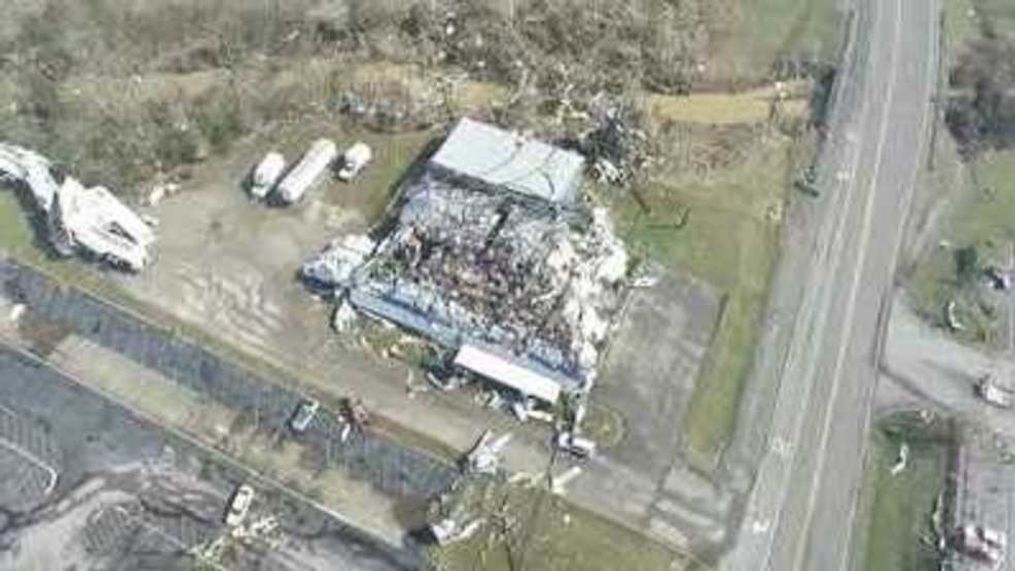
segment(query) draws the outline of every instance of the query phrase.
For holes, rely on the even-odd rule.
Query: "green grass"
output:
[[[705,178],[678,177],[639,192],[651,210],[647,215],[631,196],[614,203],[619,228],[633,250],[668,267],[693,274],[719,289],[725,299],[713,343],[700,373],[684,425],[686,446],[691,460],[704,469],[713,466],[733,431],[743,382],[751,366],[761,318],[780,245],[781,214],[791,174],[802,147],[784,135],[749,130],[750,152],[744,159],[717,170]],[[687,212],[685,226],[676,228]]]
[[[659,571],[680,571],[703,568],[700,564],[634,531],[619,526],[591,513],[572,506],[562,498],[539,488],[505,484],[486,487],[482,501],[490,518],[473,538],[430,552],[436,568],[451,571],[512,571],[516,569],[547,571]],[[505,535],[497,515],[512,523],[510,532]]]
[[[976,248],[981,264],[1009,264],[1010,248],[1015,247],[1015,219],[1011,214],[1015,209],[1015,150],[987,154],[968,167],[976,172],[979,186],[974,188],[972,179],[967,176],[961,183],[969,186],[963,201],[956,208],[943,230],[942,239],[945,246],[936,248],[922,260],[916,270],[912,287],[917,307],[924,315],[939,319],[945,305],[950,300],[956,299],[960,318],[966,320],[969,330],[959,335],[968,341],[989,343],[997,337],[997,324],[992,321],[990,304],[966,288],[962,288],[957,278],[954,257],[956,249],[972,246]]]
[[[736,26],[724,40],[725,46],[718,46],[718,66],[731,68],[729,77],[751,81],[765,76],[776,59],[781,56],[806,56],[815,55],[827,61],[833,60],[837,47],[835,0],[751,0],[742,2],[733,10],[736,20]]]
[[[915,571],[938,569],[939,562],[931,526],[931,516],[940,495],[945,491],[952,443],[951,427],[944,420],[927,425],[916,414],[904,413],[881,422],[873,433],[873,443],[864,494],[868,510],[865,537],[864,569],[868,571],[891,571],[904,569]],[[905,442],[910,449],[907,467],[894,477],[890,472],[898,457],[900,447]]]
[[[950,63],[954,63],[958,51],[963,47],[965,43],[979,34],[975,19],[969,15],[974,6],[974,0],[946,0],[943,5],[944,17],[944,41]]]

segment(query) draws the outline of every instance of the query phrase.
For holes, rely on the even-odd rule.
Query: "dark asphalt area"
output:
[[[136,417],[128,410],[108,401],[22,354],[0,347],[0,406],[35,426],[52,446],[51,462],[59,469],[58,484],[47,504],[51,505],[93,476],[101,475],[112,482],[129,467],[156,470],[167,463],[177,467],[187,465],[219,493],[195,507],[163,505],[159,513],[154,514],[155,524],[188,545],[205,541],[220,533],[223,501],[245,476],[234,469],[217,463],[206,457],[202,451]],[[396,570],[421,568],[419,550],[410,545],[396,550],[310,507],[298,503],[278,491],[264,490],[262,494],[288,535],[298,541],[306,542],[311,549],[340,569]],[[0,554],[7,549],[16,548],[19,531],[40,518],[60,517],[44,506],[21,512],[0,505]],[[130,560],[151,568],[150,564],[168,564],[181,554],[163,546],[161,553],[151,553],[152,543],[149,538],[123,553],[117,564],[130,568]],[[271,568],[263,562],[250,561],[255,568]],[[192,517],[195,513],[204,513],[206,517]],[[144,488],[151,494],[151,485]]]
[[[224,360],[189,340],[155,328],[118,309],[72,289],[59,287],[41,274],[10,261],[0,261],[0,286],[13,302],[26,304],[35,314],[122,355],[230,408],[256,414],[262,426],[283,428],[303,397],[299,394],[263,379]],[[300,436],[301,440],[317,449],[331,464],[343,469],[354,478],[367,481],[385,493],[410,500],[422,501],[447,488],[455,476],[456,468],[441,460],[399,445],[369,432],[354,431],[344,444],[340,439],[341,427],[332,415],[318,414],[308,430]]]

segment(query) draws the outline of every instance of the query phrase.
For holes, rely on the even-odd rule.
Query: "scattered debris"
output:
[[[362,142],[358,142],[345,151],[342,158],[342,165],[337,175],[340,180],[345,181],[350,181],[360,173],[372,159],[372,151],[370,147]]]
[[[895,476],[902,472],[906,468],[909,456],[909,448],[907,443],[903,443],[900,448],[896,463],[890,470],[891,475]]]
[[[562,495],[565,491],[567,485],[583,472],[583,469],[579,466],[572,466],[558,476],[551,476],[551,492],[558,495]]]
[[[285,160],[283,155],[273,151],[266,154],[266,155],[253,171],[250,178],[249,191],[252,197],[261,200],[265,199],[268,195],[275,187],[282,175],[285,169]]]
[[[364,429],[370,422],[369,414],[361,399],[357,397],[350,397],[343,399],[342,403],[341,418],[347,426],[360,430]]]
[[[963,331],[967,328],[958,319],[956,313],[956,304],[955,300],[951,300],[946,304],[945,311],[946,326],[953,331]]]
[[[985,270],[986,275],[989,280],[991,285],[995,290],[1004,291],[1010,290],[1012,286],[1012,272],[1001,269],[996,266],[992,266]]]
[[[368,236],[359,234],[350,234],[339,240],[334,240],[316,257],[303,265],[301,272],[303,278],[318,287],[342,288],[349,284],[354,273],[374,251],[375,243]]]
[[[985,401],[990,404],[999,408],[1012,408],[1012,391],[1000,385],[993,374],[989,373],[980,378],[975,385],[977,394]]]
[[[332,320],[332,327],[338,332],[347,332],[351,330],[357,319],[357,314],[346,298],[339,302],[334,312]]]
[[[565,431],[558,433],[556,440],[556,447],[560,450],[582,458],[590,457],[596,452],[596,443],[591,439],[579,436],[570,431]]]
[[[500,454],[513,437],[511,433],[505,433],[501,437],[494,439],[491,431],[487,430],[480,437],[474,446],[465,457],[465,471],[471,473],[484,473],[491,474],[496,472],[500,464]]]
[[[56,252],[67,257],[77,251],[82,251],[114,266],[137,272],[144,268],[149,260],[149,252],[155,241],[155,236],[150,227],[135,213],[103,187],[86,188],[74,178],[67,176],[59,184],[49,161],[34,152],[13,145],[0,144],[0,180],[12,181],[29,189],[49,232],[48,237]]]
[[[962,553],[974,559],[992,564],[1000,563],[1006,548],[1006,537],[999,531],[979,525],[966,524],[960,527],[955,534],[956,548]]]
[[[311,187],[315,185],[328,170],[338,156],[337,148],[334,142],[327,139],[319,139],[313,143],[311,147],[301,159],[285,176],[278,184],[273,194],[284,204],[292,204],[300,200]]]
[[[443,546],[459,541],[467,539],[473,535],[486,522],[485,518],[475,518],[463,526],[459,526],[458,522],[451,518],[445,518],[430,525],[430,532],[438,545]]]
[[[9,315],[9,320],[12,322],[18,322],[27,310],[27,305],[19,303],[12,306]]]

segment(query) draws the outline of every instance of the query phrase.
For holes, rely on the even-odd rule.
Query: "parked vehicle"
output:
[[[319,402],[315,400],[304,400],[298,405],[290,419],[289,425],[292,430],[297,433],[302,433],[307,429],[314,418],[320,406]]]
[[[226,513],[225,520],[226,525],[233,527],[238,526],[244,521],[254,498],[254,490],[248,484],[241,484],[237,489],[233,496],[228,509]]]

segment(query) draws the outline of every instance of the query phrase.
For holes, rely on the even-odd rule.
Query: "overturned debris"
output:
[[[44,219],[49,241],[57,253],[68,257],[78,251],[127,270],[140,271],[149,263],[151,249],[156,239],[151,227],[136,213],[127,207],[104,187],[87,188],[74,178],[67,176],[60,182],[48,160],[34,152],[12,145],[0,144],[0,178],[24,186],[30,192],[39,213]]]

